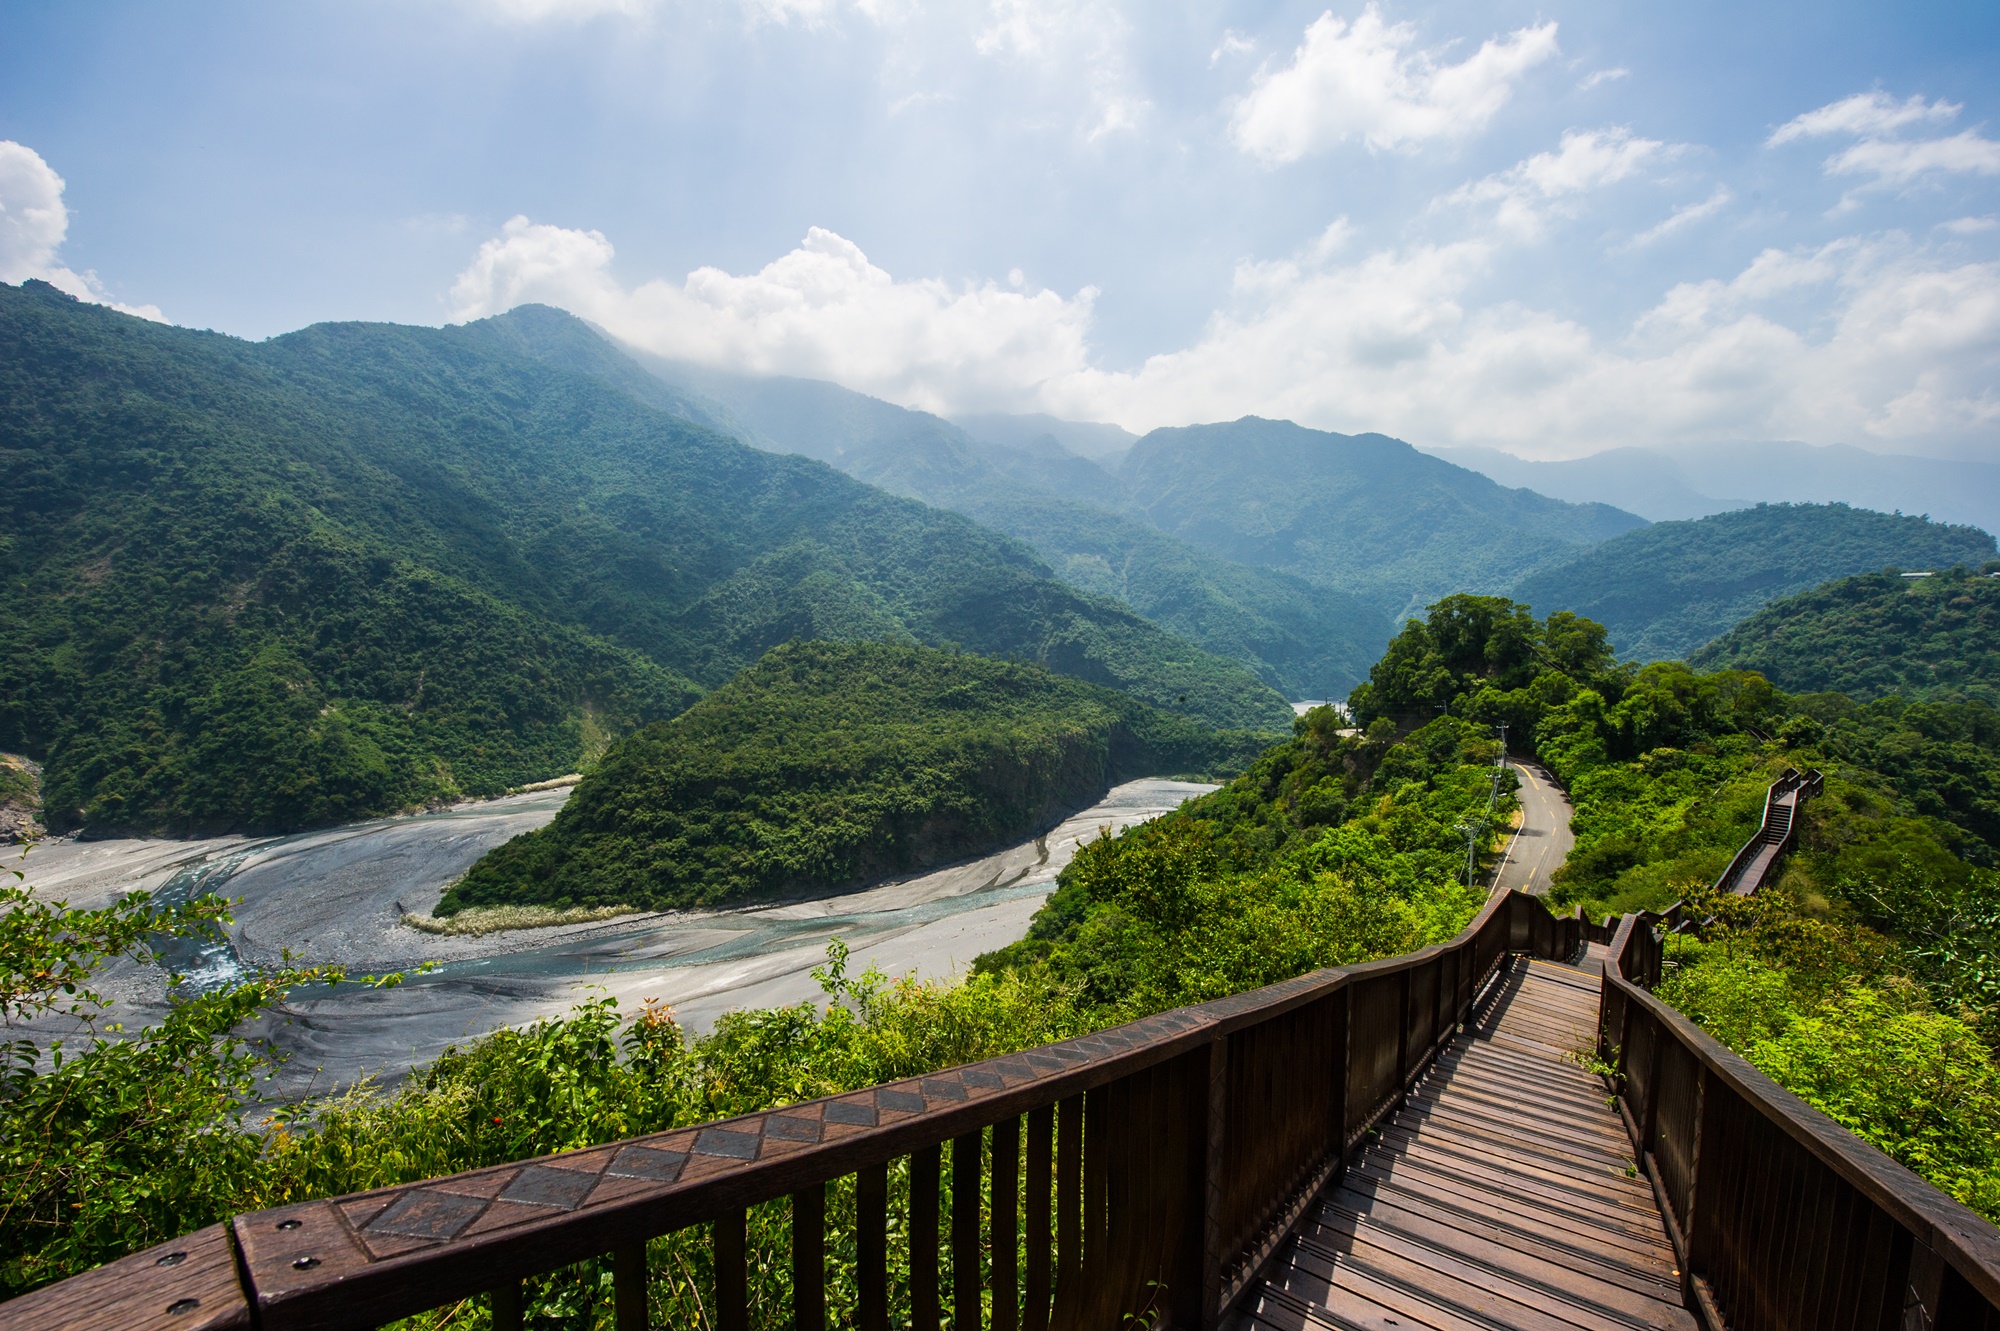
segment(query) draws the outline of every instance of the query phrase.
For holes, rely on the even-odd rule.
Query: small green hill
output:
[[[1523,577],[1511,595],[1545,613],[1566,609],[1604,624],[1623,658],[1641,661],[1683,658],[1772,601],[1837,578],[1890,566],[1911,570],[1944,568],[1993,558],[1995,537],[1976,528],[1935,523],[1921,517],[1880,513],[1839,504],[1771,504],[1685,521],[1664,522],[1613,538],[1575,560]]]
[[[892,643],[783,645],[673,721],[654,724],[614,746],[549,826],[515,838],[487,855],[445,896],[438,914],[495,905],[680,907],[710,905],[773,892],[834,889],[979,853],[1052,823],[1120,779],[1246,762],[1270,736],[1213,733],[1112,692],[1026,664]]]
[[[751,449],[590,375],[523,356],[492,329],[325,324],[259,343],[148,322],[30,283],[0,287],[0,748],[42,762],[44,811],[52,832],[283,830],[359,818],[564,775],[637,726],[673,715],[776,645],[796,638],[901,639],[1021,656],[1221,725],[1283,726],[1290,709],[1256,678],[1115,604],[1060,584],[1028,547],[958,516],[886,494],[820,463]]]
[[[2000,705],[2000,578],[1959,567],[1925,578],[1905,578],[1893,570],[1840,579],[1772,603],[1694,654],[1689,661],[1703,669],[1733,668],[1758,671],[1780,687],[1794,693],[1839,692],[1864,701],[1892,694],[1913,700],[1959,695]]]

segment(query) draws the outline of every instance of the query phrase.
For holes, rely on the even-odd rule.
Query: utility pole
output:
[[[1465,882],[1468,887],[1472,887],[1475,861],[1475,836],[1481,824],[1469,821],[1459,823],[1459,829],[1465,833],[1467,845],[1466,878]]]

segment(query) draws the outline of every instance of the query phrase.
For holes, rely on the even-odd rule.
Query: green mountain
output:
[[[978,853],[1034,832],[1129,776],[1247,762],[1270,736],[1218,735],[1104,689],[1029,665],[910,646],[817,642],[781,646],[673,721],[656,723],[614,746],[549,826],[515,838],[487,855],[445,896],[439,914],[493,905],[677,907],[714,904],[786,890],[829,890]]]
[[[1912,700],[1951,696],[1970,697],[2000,706],[2000,578],[1959,567],[1925,578],[1905,578],[1894,570],[1840,579],[1769,604],[1692,655],[1690,662],[1704,669],[1757,670],[1780,687],[1795,693],[1841,692],[1862,701],[1893,694]]]
[[[1136,516],[1119,512],[1123,485],[1110,471],[1064,447],[1052,430],[1086,438],[1121,431],[1020,418],[974,418],[992,438],[976,437],[950,422],[820,381],[737,375],[664,360],[614,345],[581,321],[546,306],[524,306],[469,329],[525,354],[604,379],[657,405],[766,449],[814,457],[882,489],[955,511],[1029,543],[1063,581],[1095,595],[1113,598],[1218,656],[1245,664],[1268,684],[1293,698],[1338,696],[1362,678],[1393,627],[1380,612],[1363,601],[1283,572],[1241,564],[1169,535]]]
[[[0,291],[0,747],[44,762],[43,799],[50,830],[290,828],[358,817],[561,775],[637,725],[672,715],[777,644],[795,638],[896,638],[1019,655],[1222,725],[1282,725],[1290,709],[1245,671],[1166,633],[1124,607],[1060,584],[1026,546],[956,516],[882,493],[817,462],[754,450],[589,376],[520,355],[491,329],[324,324],[259,344],[132,319],[33,282]]]
[[[1893,565],[1908,570],[1933,569],[1989,559],[1995,554],[1994,537],[1975,528],[1939,524],[1920,517],[1879,513],[1840,505],[1764,505],[1689,521],[1665,522],[1612,539],[1574,561],[1530,574],[1519,582],[1511,595],[1543,611],[1570,610],[1604,624],[1624,658],[1638,660],[1679,659],[1731,628],[1769,602],[1836,578]]]
[[[1163,530],[1238,562],[1289,572],[1318,585],[1351,593],[1398,620],[1444,593],[1504,590],[1531,569],[1644,524],[1643,519],[1608,506],[1567,504],[1524,490],[1507,490],[1485,477],[1378,434],[1348,436],[1312,430],[1287,422],[1247,417],[1235,422],[1156,430],[1134,445],[1119,468],[1127,506]]]

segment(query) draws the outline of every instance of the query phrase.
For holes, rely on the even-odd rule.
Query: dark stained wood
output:
[[[717,1331],[748,1331],[746,1247],[747,1213],[738,1209],[718,1216],[712,1225],[712,1242],[715,1267]]]
[[[1030,1113],[1024,1196],[1026,1264],[1023,1318],[1023,1331],[1047,1331],[1052,1285],[1052,1206],[1051,1183],[1054,1164],[1055,1108],[1047,1105]]]
[[[794,1331],[826,1331],[825,1272],[825,1185],[819,1183],[793,1195],[792,1268]]]
[[[213,1225],[167,1243],[136,1253],[55,1285],[50,1285],[0,1305],[0,1327],[57,1331],[99,1331],[107,1327],[214,1331],[251,1326],[248,1303],[239,1284],[228,1226]]]
[[[489,1306],[493,1331],[523,1331],[523,1308],[522,1285],[519,1280],[502,1281],[489,1294]]]
[[[1020,1182],[1019,1161],[1020,1119],[1005,1119],[993,1126],[991,1140],[991,1161],[989,1250],[991,1254],[991,1324],[994,1331],[1019,1331],[1019,1253],[1020,1237],[1017,1214]]]
[[[951,1243],[953,1274],[953,1331],[981,1331],[981,1189],[983,1133],[975,1132],[956,1138],[952,1144],[952,1200]]]
[[[1478,1016],[1474,1039],[1441,1055],[1404,1104],[1329,1188],[1240,1308],[1241,1327],[1523,1328],[1538,1331],[1639,1327],[1692,1329],[1697,1325],[1681,1303],[1677,1265],[1648,1183],[1626,1176],[1630,1148],[1598,1084],[1564,1055],[1594,1038],[1596,996],[1591,987],[1539,963],[1513,967],[1493,1004]]]
[[[856,1178],[858,1331],[888,1331],[887,1227],[888,1221],[887,1166],[877,1165],[860,1170]]]
[[[613,1252],[614,1304],[614,1331],[647,1331],[649,1320],[647,1280],[646,1247],[643,1242],[623,1244]]]
[[[941,1152],[939,1146],[931,1145],[913,1153],[910,1160],[910,1210],[909,1257],[913,1331],[938,1331],[940,1324],[938,1257],[939,1239]]]

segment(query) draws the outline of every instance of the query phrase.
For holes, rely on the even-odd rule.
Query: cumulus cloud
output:
[[[1796,117],[1769,135],[1767,146],[1778,146],[1802,138],[1838,134],[1874,136],[1897,131],[1913,125],[1949,123],[1963,108],[1940,100],[1927,103],[1920,94],[1899,102],[1879,90],[1851,96]]]
[[[1673,153],[1674,149],[1660,141],[1636,137],[1624,127],[1601,130],[1572,130],[1565,132],[1556,151],[1537,154],[1508,169],[1462,187],[1446,196],[1443,203],[1464,205],[1495,204],[1495,223],[1514,236],[1526,238],[1540,234],[1551,211],[1560,208],[1563,200],[1583,195],[1633,176],[1650,162]]]
[[[65,182],[36,151],[11,140],[0,140],[0,281],[15,283],[38,278],[81,300],[102,304],[149,319],[164,320],[157,305],[131,306],[112,299],[94,272],[78,273],[58,262],[59,251],[67,233],[68,212],[63,200]]]
[[[1895,232],[1762,253],[1732,276],[1675,285],[1627,329],[1604,334],[1532,303],[1479,298],[1509,252],[1500,235],[1351,254],[1355,232],[1340,221],[1288,258],[1240,263],[1227,301],[1192,345],[1154,355],[1130,371],[1097,365],[1089,342],[1094,290],[1066,297],[996,283],[893,278],[843,237],[815,228],[798,248],[747,276],[701,268],[682,282],[623,287],[611,274],[612,245],[600,234],[515,221],[480,250],[452,293],[462,318],[494,313],[527,299],[565,306],[639,347],[738,371],[812,375],[930,411],[1041,411],[1141,428],[1258,414],[1339,430],[1379,429],[1424,443],[1502,445],[1524,455],[1565,456],[1619,444],[1790,436],[1905,446],[1986,439],[2000,418],[2000,263],[1958,263]]]
[[[825,378],[911,406],[937,410],[1003,409],[1016,406],[1041,385],[1082,365],[1095,290],[1087,288],[1067,299],[1052,292],[1019,290],[997,282],[953,284],[937,279],[895,280],[851,242],[832,232],[814,227],[798,247],[750,275],[734,275],[705,266],[678,284],[654,280],[626,290],[610,272],[614,248],[601,233],[533,223],[519,216],[483,246],[451,290],[454,318],[479,318],[532,300],[558,305],[605,327],[620,338],[661,355],[742,371]]]
[[[1578,91],[1590,91],[1603,84],[1629,77],[1630,70],[1622,67],[1615,67],[1595,71],[1586,76],[1578,85]]]
[[[1308,27],[1288,66],[1262,70],[1233,113],[1232,130],[1238,147],[1272,165],[1285,163],[1357,139],[1373,150],[1410,150],[1430,141],[1465,137],[1482,130],[1508,102],[1517,83],[1535,66],[1557,54],[1556,23],[1550,22],[1489,39],[1472,55],[1455,65],[1442,62],[1438,51],[1421,49],[1413,25],[1387,23],[1372,2],[1352,23],[1326,11]]]

